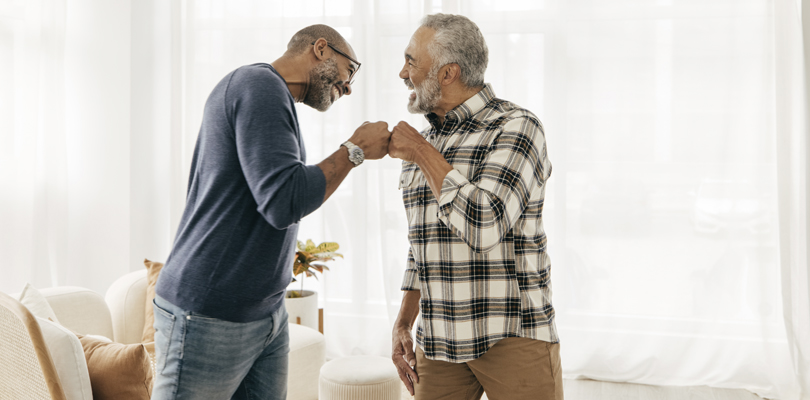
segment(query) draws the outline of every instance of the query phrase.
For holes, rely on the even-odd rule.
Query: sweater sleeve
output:
[[[260,212],[270,225],[277,229],[285,229],[320,207],[325,196],[326,184],[325,176],[317,165],[306,165],[292,99],[283,80],[266,67],[235,71],[225,95],[226,108],[234,132],[239,161],[246,180]]]

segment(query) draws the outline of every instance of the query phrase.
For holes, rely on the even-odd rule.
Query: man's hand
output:
[[[411,395],[414,395],[414,383],[418,382],[418,376],[415,370],[416,362],[416,358],[413,349],[413,342],[410,330],[405,327],[395,326],[392,334],[393,338],[392,359],[401,380],[405,385]]]
[[[407,161],[416,162],[425,176],[432,191],[436,199],[441,199],[441,190],[443,181],[446,176],[453,168],[446,160],[442,154],[420,135],[418,131],[402,120],[393,128],[390,142],[388,147],[389,155],[394,158],[398,158]]]
[[[429,143],[421,136],[417,130],[402,120],[393,129],[388,149],[390,157],[401,159],[405,161],[414,161],[417,154],[424,145],[431,147]]]
[[[349,140],[351,142],[362,149],[366,160],[374,160],[383,158],[388,153],[388,149],[391,133],[387,130],[388,124],[382,121],[378,122],[370,123],[366,121],[357,129]]]

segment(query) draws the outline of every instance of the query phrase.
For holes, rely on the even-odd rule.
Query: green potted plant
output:
[[[336,252],[339,248],[339,243],[325,242],[317,245],[309,238],[306,243],[298,241],[293,266],[293,282],[301,281],[301,290],[287,290],[285,298],[285,304],[291,321],[318,330],[319,326],[319,321],[317,301],[317,293],[303,289],[303,282],[305,277],[313,277],[318,280],[316,272],[321,273],[329,269],[323,262],[333,261],[335,257],[344,257]]]

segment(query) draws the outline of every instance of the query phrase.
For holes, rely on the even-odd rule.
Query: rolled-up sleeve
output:
[[[545,143],[541,124],[534,118],[522,116],[507,121],[482,162],[474,168],[470,180],[456,169],[449,172],[444,179],[439,200],[438,219],[467,244],[474,252],[488,252],[500,243],[512,228],[526,207],[534,190],[543,186],[550,170],[545,153]]]

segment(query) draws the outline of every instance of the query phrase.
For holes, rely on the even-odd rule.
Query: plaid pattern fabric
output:
[[[421,290],[420,315],[417,328],[417,341],[429,359],[453,362],[463,362],[478,358],[501,339],[508,337],[525,337],[556,343],[558,339],[551,302],[550,260],[546,252],[547,241],[542,222],[545,184],[551,173],[551,165],[547,157],[543,127],[537,117],[527,110],[496,97],[488,83],[480,92],[448,113],[443,127],[438,125],[435,114],[428,115],[431,126],[421,133],[454,168],[444,179],[439,200],[435,198],[423,174],[415,163],[403,162],[400,184],[409,225],[410,246],[402,290]]]

